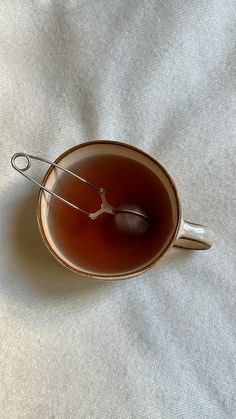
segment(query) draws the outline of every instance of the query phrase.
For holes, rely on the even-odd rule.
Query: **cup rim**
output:
[[[84,142],[68,149],[55,159],[53,163],[60,164],[61,160],[69,154],[80,148],[90,145],[99,144],[111,144],[125,147],[133,150],[143,155],[154,162],[162,171],[168,179],[169,181],[175,196],[177,209],[177,222],[174,230],[169,242],[161,254],[151,262],[145,266],[129,273],[119,274],[103,274],[89,273],[84,271],[79,268],[75,268],[70,265],[60,257],[50,244],[46,236],[43,225],[41,214],[41,206],[43,190],[40,188],[37,199],[37,217],[38,227],[43,241],[49,251],[55,258],[58,262],[71,271],[86,278],[90,279],[106,281],[124,280],[141,274],[149,270],[163,259],[169,249],[173,246],[175,241],[177,238],[181,222],[181,217],[182,209],[176,185],[172,177],[161,163],[149,154],[135,146],[115,140],[107,140],[93,140]],[[53,166],[50,166],[43,178],[42,185],[45,186],[50,174],[53,170]]]

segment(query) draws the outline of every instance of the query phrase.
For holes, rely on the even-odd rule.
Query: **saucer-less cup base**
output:
[[[51,195],[45,192],[40,191],[38,198],[38,222],[40,231],[45,244],[57,260],[67,268],[81,275],[95,279],[109,280],[122,279],[128,278],[139,274],[149,269],[156,263],[160,261],[166,253],[174,244],[180,247],[199,249],[209,248],[213,239],[211,230],[205,227],[184,222],[181,217],[181,207],[176,187],[171,177],[162,165],[150,156],[142,151],[132,146],[118,142],[112,141],[95,141],[81,144],[67,151],[57,158],[56,163],[68,169],[75,163],[94,156],[108,154],[128,157],[139,162],[153,172],[161,181],[168,194],[172,210],[172,226],[162,246],[154,256],[150,260],[141,261],[140,266],[134,268],[127,271],[112,273],[107,272],[102,274],[94,269],[90,270],[76,264],[67,256],[64,255],[53,238],[48,217]],[[51,167],[46,174],[42,184],[52,191],[63,172],[59,170]]]

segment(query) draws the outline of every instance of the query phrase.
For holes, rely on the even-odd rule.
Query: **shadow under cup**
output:
[[[174,182],[164,168],[155,160],[147,154],[137,148],[122,143],[110,141],[95,141],[79,145],[65,152],[55,162],[77,174],[97,186],[102,187],[106,190],[106,198],[109,204],[116,208],[120,205],[127,204],[136,205],[143,209],[148,214],[150,221],[150,227],[145,233],[136,237],[124,235],[115,228],[114,216],[109,214],[103,214],[94,220],[76,210],[41,190],[38,199],[38,220],[40,232],[47,247],[60,263],[75,272],[87,277],[106,280],[123,279],[136,275],[145,271],[162,258],[168,249],[173,245],[177,235],[180,222],[180,204]],[[99,209],[101,205],[100,196],[74,177],[56,168],[51,167],[46,174],[42,184],[79,207],[93,212]]]

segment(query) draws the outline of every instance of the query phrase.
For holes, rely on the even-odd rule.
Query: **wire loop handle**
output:
[[[12,167],[32,182],[43,190],[47,192],[63,202],[68,205],[93,219],[98,218],[96,217],[105,212],[107,213],[114,214],[113,209],[107,202],[105,196],[105,190],[91,183],[60,165],[43,158],[37,156],[31,155],[24,153],[17,153],[12,156],[11,161]],[[91,187],[92,188],[97,191],[101,198],[101,207],[97,212],[91,213],[73,204],[38,182],[31,177],[27,174],[25,172],[30,169],[32,160],[37,160],[49,164],[49,165],[60,169],[75,177],[75,178]],[[23,157],[26,161],[26,165],[21,168],[16,164],[16,160]]]

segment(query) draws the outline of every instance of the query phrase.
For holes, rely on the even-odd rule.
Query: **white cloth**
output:
[[[236,418],[236,265],[235,261],[236,97],[236,5],[235,0],[99,0],[23,0],[0,0],[0,94],[1,188],[0,217],[1,223],[0,312],[0,419],[90,418],[95,419],[201,419]],[[23,151],[53,159],[71,146],[91,139],[115,139],[135,145],[150,153],[164,164],[176,181],[181,195],[185,219],[209,225],[216,232],[216,241],[212,250],[200,252],[173,250],[162,263],[140,277],[118,283],[101,283],[82,280],[59,265],[42,244],[36,225],[36,189],[10,167],[10,157],[14,152]],[[46,168],[34,170],[39,180]]]

